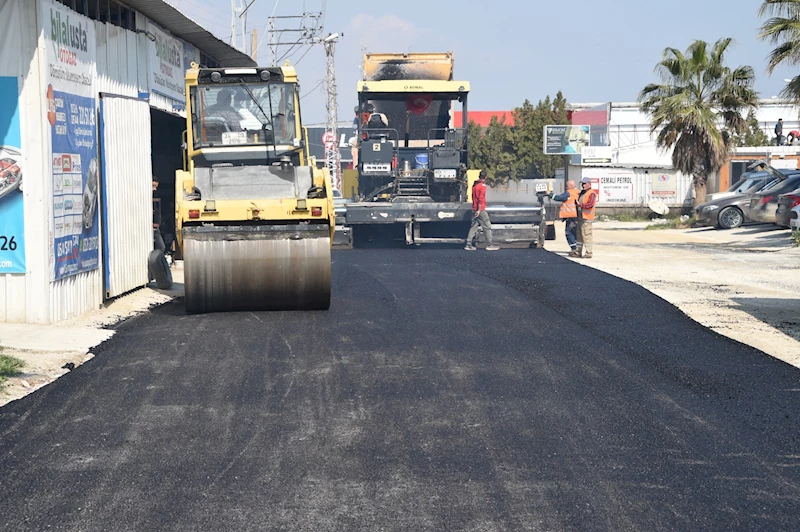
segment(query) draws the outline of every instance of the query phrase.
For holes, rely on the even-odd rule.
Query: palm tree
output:
[[[693,177],[696,205],[704,201],[708,176],[716,172],[726,163],[733,144],[731,136],[746,131],[746,122],[741,113],[758,106],[758,94],[753,90],[754,72],[750,66],[741,66],[732,70],[724,64],[724,56],[732,41],[729,37],[718,41],[711,46],[704,41],[698,40],[691,44],[684,53],[674,48],[666,48],[655,70],[661,76],[662,84],[649,84],[641,91],[639,98],[642,108],[651,117],[651,132],[658,131],[657,146],[663,149],[673,149],[672,158],[674,168]]]
[[[800,0],[765,0],[759,10],[759,17],[770,16],[762,26],[758,35],[760,39],[769,42],[777,46],[769,53],[767,72],[771,75],[779,65],[784,64],[796,67],[800,64]],[[800,103],[800,75],[793,78],[780,93],[783,97]]]

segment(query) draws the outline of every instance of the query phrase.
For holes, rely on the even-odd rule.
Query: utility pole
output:
[[[268,44],[268,66],[277,66],[283,59],[294,51],[305,46],[310,46],[321,42],[320,38],[323,32],[324,10],[317,12],[304,12],[300,15],[278,16],[272,16],[268,18],[267,30]],[[288,49],[283,54],[279,55],[280,49]]]
[[[333,142],[325,142],[325,159],[330,172],[334,188],[341,191],[342,184],[341,179],[341,155],[339,147],[337,93],[335,74],[335,47],[340,35],[336,33],[330,35],[322,40],[326,56],[326,76],[325,80],[326,96],[326,134],[330,134]]]
[[[236,15],[238,7],[238,3],[237,0],[231,0],[231,29],[230,46],[235,48],[236,36],[237,28]]]

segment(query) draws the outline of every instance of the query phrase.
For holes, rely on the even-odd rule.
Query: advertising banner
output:
[[[544,127],[544,145],[543,147],[545,155],[555,155],[580,154],[584,146],[590,145],[590,126],[576,125],[548,125]]]
[[[181,102],[185,101],[184,43],[173,37],[148,20],[146,29],[156,37],[156,42],[150,43],[151,51],[148,60],[148,66],[150,73],[150,87],[151,91]]]
[[[51,0],[41,0],[44,45],[47,121],[51,131],[50,140],[51,175],[53,187],[53,221],[50,256],[52,280],[58,280],[70,275],[99,268],[98,175],[96,112],[96,102],[93,85],[95,66],[95,35],[92,21]]]
[[[0,77],[0,221],[0,273],[25,273],[24,219],[22,186],[23,168],[18,100],[19,96],[19,83],[17,77]]]
[[[651,196],[662,199],[674,199],[677,195],[677,180],[675,175],[667,173],[652,173],[651,192]]]
[[[599,176],[599,190],[598,201],[602,203],[632,203],[634,199],[633,186],[633,182],[634,172],[627,170],[612,170]]]

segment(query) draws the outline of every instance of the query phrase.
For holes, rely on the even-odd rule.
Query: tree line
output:
[[[470,167],[487,170],[487,183],[491,185],[500,185],[525,178],[554,177],[556,168],[563,168],[563,158],[544,154],[543,146],[544,126],[554,124],[568,124],[567,102],[560,90],[553,100],[548,96],[534,105],[526,99],[521,106],[512,110],[513,125],[506,123],[505,118],[493,117],[487,127],[483,128],[470,119],[468,126]]]

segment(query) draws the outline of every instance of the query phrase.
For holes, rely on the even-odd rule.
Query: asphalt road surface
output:
[[[334,251],[334,303],[328,312],[244,313],[186,316],[180,300],[122,324],[114,337],[97,349],[95,358],[47,387],[0,410],[0,528],[7,530],[393,530],[583,530],[797,530],[800,519],[800,370],[706,330],[642,288],[542,250],[467,251],[451,249]]]

